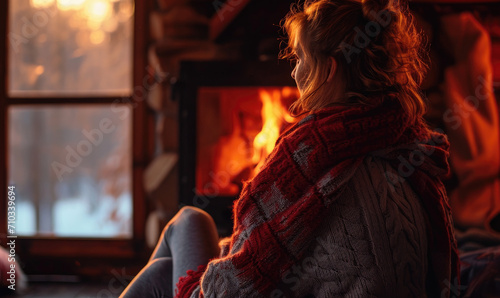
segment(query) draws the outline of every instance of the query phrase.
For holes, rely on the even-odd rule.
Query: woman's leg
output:
[[[150,287],[157,287],[169,280],[170,282],[168,286],[164,284],[165,293],[173,294],[179,278],[186,275],[187,270],[196,270],[199,265],[207,264],[210,259],[218,256],[219,252],[218,241],[218,236],[215,224],[209,214],[197,208],[191,207],[184,207],[177,214],[166,226],[152,255],[147,266],[146,266],[123,292],[121,297],[136,297],[137,293],[142,293],[142,297],[171,297],[163,293],[164,296],[153,296],[158,293],[157,290],[150,291]]]
[[[152,255],[151,259],[155,259],[161,257],[172,257],[173,261],[173,271],[172,288],[174,289],[180,277],[185,276],[188,270],[195,270],[201,265],[207,264],[210,259],[217,257],[219,253],[218,240],[218,233],[214,222],[210,215],[201,209],[193,207],[183,207],[177,214],[167,225],[164,230],[159,242]]]
[[[172,271],[173,263],[171,258],[158,258],[149,262],[137,275],[131,282],[120,296],[120,298],[131,298],[142,297],[147,298],[151,297],[158,298],[169,298],[173,297],[172,280]]]

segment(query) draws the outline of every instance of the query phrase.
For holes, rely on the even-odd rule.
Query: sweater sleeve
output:
[[[230,255],[223,258],[212,260],[208,265],[206,270],[201,279],[200,286],[200,293],[199,297],[260,297],[258,291],[253,288],[253,281],[243,279],[236,269],[233,264],[234,255]]]
[[[219,243],[221,250],[220,257],[210,261],[208,265],[201,266],[195,271],[189,270],[186,276],[180,278],[176,288],[176,298],[217,297],[259,297],[257,292],[252,286],[252,282],[241,278],[234,267],[232,263],[237,256],[229,254],[230,238],[223,238]]]
[[[197,267],[199,268],[195,271],[189,270],[186,276],[180,278],[176,286],[176,298],[201,297],[204,295],[201,293],[200,280],[207,268],[207,265]],[[228,255],[229,251],[230,241],[231,243],[231,237],[227,237],[220,240],[219,243],[220,253],[219,257],[222,258]]]

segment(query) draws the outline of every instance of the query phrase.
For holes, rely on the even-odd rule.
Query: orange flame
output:
[[[254,153],[252,158],[252,162],[257,165],[254,172],[255,175],[261,168],[266,158],[274,148],[277,140],[281,132],[282,127],[285,121],[292,124],[295,120],[284,107],[281,101],[282,95],[287,95],[290,91],[291,88],[285,88],[282,90],[273,90],[271,93],[264,89],[259,90],[260,98],[263,104],[262,113],[263,128],[255,138],[253,143],[254,149]]]
[[[210,113],[201,113],[198,125],[204,133],[198,135],[199,154],[197,158],[197,170],[196,187],[198,192],[207,195],[233,196],[238,194],[244,181],[253,178],[261,169],[267,156],[271,153],[279,136],[289,123],[298,121],[288,113],[288,106],[300,96],[297,88],[287,87],[264,87],[259,89],[253,88],[226,89],[211,91],[212,96],[200,101],[199,109],[205,111],[218,111]],[[214,123],[217,129],[205,129]],[[206,158],[212,154],[212,159]],[[215,98],[213,94],[219,94]],[[218,115],[215,119],[214,114]]]

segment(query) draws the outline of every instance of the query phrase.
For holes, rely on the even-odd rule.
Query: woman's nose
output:
[[[295,67],[292,72],[291,75],[291,77],[295,80],[296,67]]]

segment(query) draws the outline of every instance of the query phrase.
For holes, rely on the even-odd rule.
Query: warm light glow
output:
[[[100,44],[105,41],[106,36],[105,32],[101,30],[97,30],[99,31],[95,31],[90,34],[90,39],[91,43],[96,45]]]
[[[73,10],[80,10],[85,2],[85,0],[57,0],[57,6],[60,10],[64,11]]]
[[[282,90],[282,95],[284,98],[295,97],[293,98],[298,98],[300,95],[296,87],[284,87]],[[293,123],[297,121],[297,119],[291,116],[287,109],[283,114],[284,118],[285,121],[289,123]]]
[[[48,39],[47,34],[43,33],[44,34],[40,34],[37,39],[37,42],[41,43],[45,43],[47,40]]]
[[[203,133],[199,135],[199,149],[196,184],[197,192],[209,195],[215,192],[219,195],[226,196],[233,196],[238,194],[241,189],[241,182],[253,178],[261,169],[266,159],[273,149],[279,136],[290,124],[299,121],[288,114],[288,106],[300,96],[297,88],[281,87],[264,87],[262,88],[245,88],[234,90],[230,88],[213,93],[207,92],[207,100],[200,100],[199,109],[207,112],[200,114],[199,124]],[[213,155],[213,159],[207,158],[206,153]],[[216,102],[213,94],[219,94]],[[217,120],[213,118],[212,114],[217,114]]]
[[[257,165],[256,172],[258,172],[264,161],[274,148],[281,131],[282,126],[285,121],[291,123],[296,120],[290,115],[281,102],[281,94],[280,90],[275,90],[271,93],[263,89],[259,91],[260,98],[263,104],[262,112],[263,126],[261,131],[255,138],[253,143],[254,151],[252,162]]]
[[[133,16],[135,8],[134,3],[133,1],[123,1],[119,3],[119,12],[118,16],[120,21],[123,22],[127,21],[131,16]]]
[[[97,45],[103,43],[106,39],[108,33],[112,33],[116,31],[120,25],[119,21],[124,23],[134,14],[134,5],[133,1],[125,0],[31,0],[33,5],[48,5],[57,1],[57,7],[62,11],[71,11],[72,15],[67,23],[72,28],[81,31],[86,31],[88,34],[87,38],[82,38],[83,34],[77,37],[77,42],[80,47],[87,47],[91,45]],[[115,12],[114,5],[118,6]]]
[[[34,8],[39,9],[49,7],[55,4],[55,0],[30,0],[31,6]]]
[[[89,44],[90,35],[89,32],[85,31],[81,31],[76,34],[76,43],[78,46],[78,47],[82,49],[88,46]]]
[[[88,17],[89,21],[102,22],[110,15],[111,11],[112,8],[110,3],[106,0],[87,0],[85,4],[85,13]]]
[[[101,27],[103,23],[94,19],[88,19],[86,23],[89,30],[95,31],[101,29]]]
[[[37,66],[34,70],[34,72],[36,75],[40,75],[44,73],[44,71],[45,71],[43,66],[41,65]]]
[[[25,93],[39,94],[38,91],[42,91],[44,97],[59,94],[74,93],[91,95],[102,94],[122,94],[131,92],[131,75],[133,36],[133,16],[125,22],[120,21],[120,4],[125,3],[121,12],[129,10],[133,0],[0,0],[9,2],[8,20],[9,36],[11,36],[13,55],[9,55],[9,82],[8,91],[10,95],[23,97]],[[108,72],[114,75],[104,75]]]
[[[104,22],[102,27],[104,31],[109,32],[109,33],[113,32],[117,30],[118,26],[119,25],[117,20],[116,17],[115,17],[107,19],[105,22]]]
[[[34,66],[30,67],[28,73],[27,71],[27,76],[30,83],[35,83],[45,71],[45,68],[41,65],[36,65],[38,66]]]
[[[85,23],[83,22],[81,18],[74,17],[69,19],[68,24],[71,28],[78,29],[82,28],[83,27]]]

